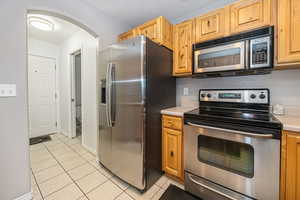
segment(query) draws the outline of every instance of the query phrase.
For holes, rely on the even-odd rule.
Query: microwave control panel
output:
[[[270,45],[271,41],[270,42],[271,38],[269,37],[262,37],[264,38],[259,38],[250,40],[250,68],[256,68],[271,67],[270,65],[271,53],[270,51],[271,49]]]

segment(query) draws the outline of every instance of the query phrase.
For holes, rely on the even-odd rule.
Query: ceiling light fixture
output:
[[[38,29],[45,31],[54,31],[54,24],[52,22],[42,18],[38,17],[33,17],[33,16],[28,18],[29,22],[29,24]]]

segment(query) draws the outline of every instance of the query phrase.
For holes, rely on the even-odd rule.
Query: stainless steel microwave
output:
[[[193,46],[194,68],[193,70],[194,74],[219,74],[231,71],[240,74],[243,72],[248,73],[257,73],[269,71],[273,68],[273,56],[274,52],[273,45],[273,27],[267,27],[262,29],[218,39],[196,44]]]

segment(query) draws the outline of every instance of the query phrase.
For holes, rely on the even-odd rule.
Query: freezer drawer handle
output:
[[[243,135],[251,137],[264,138],[273,138],[273,135],[271,134],[259,134],[246,132],[234,130],[232,130],[220,128],[208,126],[195,124],[190,122],[187,122],[188,125],[200,128],[209,129],[220,131],[222,131],[232,133]]]
[[[215,186],[215,184],[209,184],[208,186],[208,183],[203,183],[200,181],[195,180],[193,175],[189,174],[188,175],[189,180],[198,185],[209,190],[227,198],[233,200],[252,200],[252,198],[249,198],[243,195],[243,196],[227,189],[223,188],[217,188],[221,186]],[[219,191],[222,190],[223,192]]]

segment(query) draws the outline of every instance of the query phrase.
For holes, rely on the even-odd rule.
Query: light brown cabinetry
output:
[[[283,200],[296,200],[300,199],[300,143],[300,133],[293,132],[287,131],[283,131],[282,141],[281,164],[281,190],[280,199]]]
[[[183,132],[182,134],[183,121],[181,117],[177,117],[165,115],[163,115],[162,120],[163,120],[162,135],[163,142],[162,153],[163,160],[162,167],[166,174],[170,175],[181,180],[183,180],[183,150],[182,152],[183,144]]]
[[[196,33],[195,31],[196,38],[195,42],[199,42],[208,40],[216,38],[222,37],[228,34],[229,24],[229,18],[228,7],[220,9],[209,13],[195,18],[195,25]]]
[[[134,29],[120,35],[119,36],[119,40],[130,39],[128,38],[134,37],[138,35],[143,35],[147,37],[153,41],[170,49],[174,48],[173,47],[173,26],[172,24],[168,22],[166,18],[162,16],[158,17],[145,23],[139,26]]]
[[[272,8],[271,4],[271,0],[242,0],[236,3],[235,3],[230,6],[230,32],[233,33],[245,31],[248,31],[259,27],[271,25]]]
[[[118,41],[126,40],[132,38],[136,36],[136,30],[134,29],[131,30],[126,32],[119,35],[118,37]]]
[[[278,45],[277,49],[278,57],[278,64],[285,63],[291,63],[300,62],[300,0],[278,0]]]
[[[173,75],[175,76],[190,75],[192,72],[192,46],[194,42],[194,20],[189,20],[176,25],[175,25],[173,30],[174,32],[173,37],[174,41],[173,46]]]

